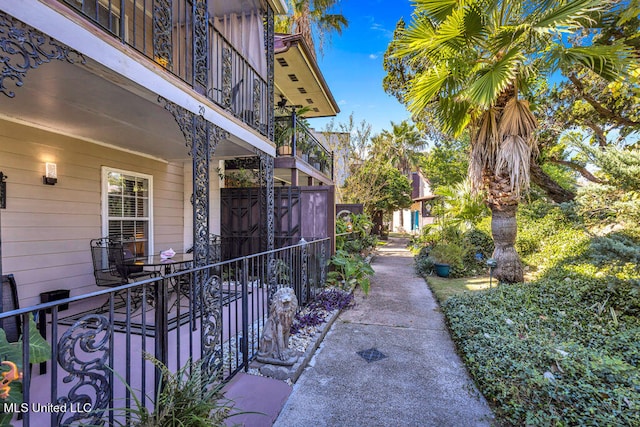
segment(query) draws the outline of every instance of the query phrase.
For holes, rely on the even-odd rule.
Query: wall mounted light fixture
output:
[[[54,163],[47,162],[45,165],[45,174],[43,177],[43,183],[47,185],[55,185],[57,182],[57,165]]]

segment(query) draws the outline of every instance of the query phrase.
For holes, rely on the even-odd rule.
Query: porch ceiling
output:
[[[311,108],[312,110],[302,115],[309,118],[335,116],[340,110],[312,54],[310,49],[299,34],[291,35],[281,35],[276,35],[275,50],[275,64],[274,77],[276,88],[275,102],[280,101],[280,96],[284,96],[288,100],[287,105],[292,105]]]
[[[86,65],[54,61],[28,71],[23,86],[14,89],[15,97],[10,99],[1,94],[0,115],[58,133],[112,146],[169,161],[189,159],[184,137],[172,115],[163,109],[153,92],[115,75],[88,58]],[[230,157],[250,154],[248,146],[244,147],[230,140],[220,141],[216,151],[216,157]]]

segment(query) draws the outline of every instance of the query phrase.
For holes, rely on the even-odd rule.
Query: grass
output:
[[[490,285],[490,278],[487,276],[483,276],[459,278],[443,278],[435,276],[428,276],[426,279],[429,285],[439,302],[442,303],[447,299],[452,296],[468,292],[473,292],[488,289]],[[492,281],[492,287],[497,287],[497,282],[494,277]]]

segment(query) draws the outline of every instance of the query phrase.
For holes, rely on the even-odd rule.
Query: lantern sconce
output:
[[[57,182],[57,165],[54,163],[47,162],[45,165],[45,174],[43,177],[43,183],[47,185],[55,185]]]

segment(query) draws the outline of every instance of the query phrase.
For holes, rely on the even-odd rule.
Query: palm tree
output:
[[[580,64],[609,79],[621,76],[633,61],[631,50],[619,44],[604,46],[589,46],[590,37],[573,37],[595,25],[595,18],[610,2],[599,0],[542,0],[520,1],[494,0],[415,0],[416,11],[409,27],[394,41],[398,57],[412,59],[420,70],[409,83],[407,98],[409,110],[416,115],[429,109],[444,131],[456,135],[468,130],[471,141],[469,173],[475,189],[485,191],[485,200],[492,213],[492,232],[495,245],[494,258],[499,262],[495,272],[499,280],[506,282],[523,281],[523,267],[514,246],[516,235],[516,213],[522,190],[526,190],[529,183],[529,162],[536,149],[536,121],[527,99],[530,95],[527,84],[537,77],[548,77],[572,64]]]
[[[329,13],[330,10],[338,4],[340,0],[288,0],[289,10],[289,15],[276,18],[276,32],[291,34],[301,34],[315,55],[314,41],[313,36],[315,35],[319,43],[318,49],[322,55],[323,52],[323,45],[326,37],[330,36],[332,32],[336,32],[340,35],[343,29],[348,27],[348,20],[341,14]]]
[[[391,163],[395,167],[402,172],[405,176],[410,177],[412,170],[418,169],[420,161],[420,153],[425,146],[425,142],[414,125],[405,120],[398,124],[391,122],[392,130],[383,130],[380,135],[372,139],[372,155],[387,158]]]

